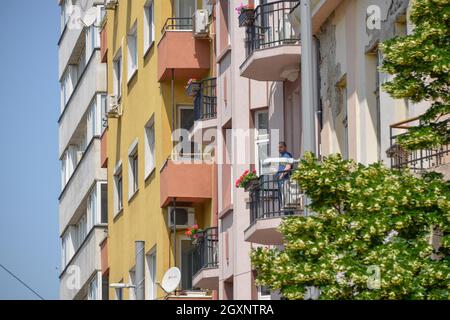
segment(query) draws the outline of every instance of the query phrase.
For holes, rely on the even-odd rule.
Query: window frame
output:
[[[154,16],[155,18],[154,11],[154,0],[147,0],[147,1],[144,6],[144,29],[143,52],[144,58],[153,46],[155,42],[155,25]]]
[[[131,145],[128,151],[128,200],[130,201],[139,190],[139,162],[138,145],[138,141],[136,138]]]
[[[127,34],[127,82],[130,82],[133,77],[134,77],[138,70],[138,55],[137,24],[137,20],[131,28]]]
[[[145,152],[144,156],[145,164],[145,180],[153,173],[156,168],[156,133],[155,126],[154,115],[152,115],[149,120],[146,124],[144,128],[145,146]],[[150,133],[153,135],[150,137]]]
[[[115,217],[122,212],[124,207],[123,196],[123,177],[122,162],[119,162],[116,166],[115,170],[114,171],[114,217]]]
[[[122,95],[123,83],[123,58],[122,49],[120,48],[117,52],[113,60],[113,94],[117,96],[118,99],[120,99]]]

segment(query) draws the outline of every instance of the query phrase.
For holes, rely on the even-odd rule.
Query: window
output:
[[[177,19],[178,18],[191,18],[193,15],[196,9],[196,0],[176,0],[175,5],[175,10]]]
[[[193,251],[194,247],[191,240],[185,239],[181,239],[180,242],[181,267],[181,290],[193,290],[192,282],[192,278],[193,272],[192,274],[193,260]]]
[[[148,122],[145,127],[145,177],[148,178],[148,176],[152,173],[156,166],[155,149],[155,135],[154,118],[152,115],[152,117]]]
[[[129,164],[128,168],[129,176],[128,174],[129,182],[129,199],[131,199],[138,190],[138,147],[137,140],[135,140],[131,146],[129,150],[128,156],[129,160],[128,162]]]
[[[107,127],[108,122],[107,117],[108,110],[107,99],[107,95],[105,94],[101,94],[100,96],[101,114],[101,120],[100,118],[101,123],[101,127],[100,131],[102,135],[103,134]]]
[[[269,132],[268,130],[269,126],[268,115],[268,111],[258,111],[254,113],[255,123],[255,163],[257,174],[260,175],[269,173],[270,169],[270,164],[264,164],[264,160],[265,160],[269,157],[270,145]]]
[[[70,13],[69,15],[70,10],[69,9],[69,5],[67,0],[63,0],[61,3],[61,32],[64,30],[70,18]]]
[[[86,35],[85,33],[86,41],[86,60],[90,59],[91,56],[95,49],[98,49],[100,45],[100,35],[99,28],[94,25],[89,26],[91,27],[86,28]]]
[[[149,0],[146,4],[144,8],[144,55],[145,55],[153,44],[154,42],[154,9],[153,0]]]
[[[98,284],[97,275],[96,275],[93,280],[89,283],[88,294],[88,300],[99,300],[98,288]]]
[[[76,226],[76,240],[75,250],[78,250],[81,246],[86,238],[87,234],[87,224],[86,215],[84,214],[79,221]]]
[[[121,50],[120,48],[115,58],[113,61],[113,73],[114,71],[113,80],[113,93],[119,98],[121,97],[122,91],[122,55]]]
[[[88,197],[87,213],[88,219],[88,230],[90,231],[97,223],[97,208],[98,210],[97,201],[97,190],[96,185],[92,190]]]
[[[150,254],[146,254],[146,266],[145,273],[146,271],[145,280],[146,296],[146,300],[155,300],[157,299],[156,268],[156,249],[153,249]]]
[[[136,22],[130,31],[127,37],[128,51],[127,63],[128,77],[128,81],[132,78],[137,70],[138,66],[137,43],[137,24]]]
[[[109,275],[107,274],[102,276],[102,300],[109,300]]]
[[[114,177],[114,193],[115,215],[116,215],[122,211],[123,207],[123,184],[122,169],[122,165],[120,162],[116,167]]]
[[[258,300],[271,300],[271,293],[268,287],[262,286],[258,286]]]
[[[107,183],[100,183],[101,199],[101,218],[100,222],[103,224],[109,223],[108,222],[108,196]]]
[[[68,230],[63,234],[62,239],[62,253],[61,260],[62,269],[65,269],[73,256],[75,251],[73,245],[71,229],[73,229],[69,226]]]

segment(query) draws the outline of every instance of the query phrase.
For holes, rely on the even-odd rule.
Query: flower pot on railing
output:
[[[249,27],[253,25],[255,20],[255,12],[253,8],[247,7],[249,8],[242,8],[239,13],[239,27]]]
[[[239,188],[243,188],[247,192],[254,190],[259,184],[259,178],[256,174],[255,170],[252,171],[246,170],[236,182],[236,187]]]
[[[245,184],[244,189],[246,192],[250,192],[258,188],[259,184],[259,179],[257,178],[250,180]]]
[[[186,95],[189,96],[195,96],[200,92],[201,88],[201,83],[196,81],[197,80],[190,79],[185,88],[186,90]]]

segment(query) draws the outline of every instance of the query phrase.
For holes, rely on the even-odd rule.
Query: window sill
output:
[[[127,85],[129,85],[132,80],[133,80],[136,75],[138,71],[138,68],[136,67],[129,76],[127,81]]]
[[[145,176],[145,182],[147,182],[151,176],[155,173],[156,169],[155,165]]]
[[[114,215],[113,220],[113,222],[116,222],[123,214],[124,209],[122,207],[121,209],[117,211]]]
[[[135,199],[139,192],[139,188],[137,189],[129,196],[128,203],[134,202],[132,201]]]
[[[148,46],[148,47],[144,49],[144,53],[143,56],[144,60],[145,60],[151,50],[154,46],[155,41],[153,40]]]

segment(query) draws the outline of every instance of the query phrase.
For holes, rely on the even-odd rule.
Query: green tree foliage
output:
[[[415,150],[430,147],[436,147],[450,143],[449,127],[446,121],[450,112],[450,0],[413,0],[410,18],[415,28],[412,34],[404,37],[396,37],[385,42],[380,47],[384,55],[384,59],[381,70],[395,76],[393,80],[384,84],[382,88],[393,97],[400,99],[404,98],[416,103],[423,101],[431,101],[431,107],[425,114],[420,117],[421,124],[410,129],[407,134],[399,138],[398,143],[408,150]]]
[[[257,272],[257,282],[279,291],[289,299],[305,299],[305,289],[310,286],[320,287],[321,292],[320,299],[449,299],[450,281],[450,185],[437,174],[432,173],[424,177],[417,177],[406,171],[391,170],[380,164],[366,166],[342,159],[339,155],[331,156],[320,162],[311,154],[307,154],[293,175],[301,187],[311,200],[309,208],[314,214],[307,217],[290,217],[285,219],[280,227],[285,240],[284,250],[272,248],[259,248],[251,252],[252,263]],[[371,265],[380,269],[379,288],[371,271]],[[432,229],[441,231],[440,241],[432,240]]]

